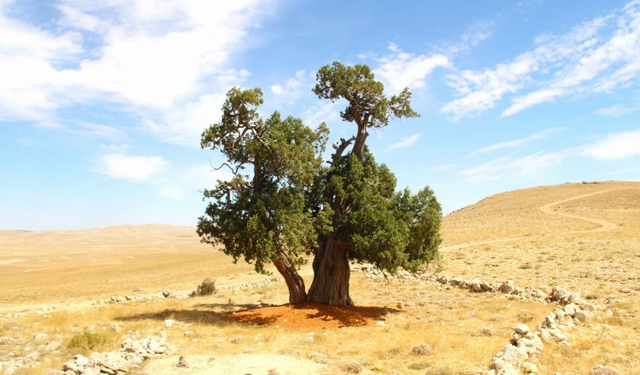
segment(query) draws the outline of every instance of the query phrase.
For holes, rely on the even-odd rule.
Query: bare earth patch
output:
[[[243,310],[230,313],[222,318],[236,323],[264,325],[296,330],[313,329],[330,329],[346,327],[359,327],[372,325],[379,321],[384,320],[384,316],[393,311],[397,313],[398,311],[385,308],[361,306],[349,307],[339,307],[313,303],[304,303],[295,305],[286,305]]]

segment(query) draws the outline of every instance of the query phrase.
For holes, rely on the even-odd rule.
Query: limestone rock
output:
[[[434,351],[433,352],[433,348],[429,345],[425,343],[421,343],[421,344],[416,345],[412,348],[411,352],[412,354],[421,356],[432,355]]]
[[[530,330],[528,326],[524,324],[520,323],[515,325],[512,328],[515,332],[521,335],[525,336],[530,333]]]

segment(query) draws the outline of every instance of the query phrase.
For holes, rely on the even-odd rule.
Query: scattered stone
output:
[[[162,296],[166,298],[169,298],[173,296],[173,293],[170,291],[165,289],[165,290],[162,291]]]
[[[242,335],[238,335],[234,337],[230,342],[234,344],[238,344],[239,343],[243,340],[243,336]]]
[[[469,287],[470,291],[475,293],[479,293],[483,292],[483,290],[482,285],[480,281],[476,279],[474,279],[470,281]]]
[[[523,373],[526,374],[537,374],[538,372],[537,366],[533,363],[529,362],[524,362],[522,366]]]
[[[490,328],[486,327],[485,328],[481,328],[480,327],[479,332],[481,335],[489,337],[494,335],[494,330]]]
[[[34,334],[33,337],[34,341],[39,342],[47,340],[48,336],[47,334],[41,333],[36,333],[38,334]]]
[[[324,352],[318,351],[311,351],[307,353],[307,357],[317,363],[323,364],[327,364],[328,362],[328,357]]]
[[[524,324],[520,323],[515,325],[511,328],[515,331],[515,333],[525,336],[528,334],[529,334],[530,330],[528,326]]]
[[[165,327],[169,328],[173,326],[175,322],[176,321],[171,319],[167,319],[163,322],[165,323]]]
[[[421,343],[413,347],[411,351],[412,354],[421,356],[432,355],[434,351],[433,352],[433,348],[429,345],[425,343]]]
[[[386,323],[384,321],[380,320],[376,322],[376,326],[381,327],[386,327]]]
[[[116,332],[120,332],[122,328],[121,327],[118,323],[115,323],[111,325],[111,329]]]
[[[182,368],[188,368],[189,366],[185,357],[184,356],[180,356],[178,362],[177,367]]]
[[[5,336],[1,337],[0,338],[0,345],[5,345],[12,344],[14,341],[11,337]]]
[[[610,366],[602,365],[597,365],[592,368],[590,375],[622,375],[619,371],[614,368]]]

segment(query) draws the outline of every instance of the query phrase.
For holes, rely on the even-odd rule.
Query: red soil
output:
[[[398,311],[384,307],[369,307],[365,306],[347,307],[340,307],[314,303],[304,303],[293,305],[288,304],[279,306],[248,309],[226,314],[222,319],[248,324],[265,325],[290,329],[312,329],[325,328],[329,329],[345,327],[374,325],[378,320],[383,320],[386,314]]]

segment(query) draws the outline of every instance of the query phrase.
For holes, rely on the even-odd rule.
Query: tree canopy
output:
[[[221,121],[210,126],[202,134],[201,147],[219,150],[227,158],[221,167],[230,168],[234,177],[229,181],[219,181],[214,189],[204,191],[204,198],[210,201],[198,224],[198,233],[204,242],[216,245],[222,243],[226,254],[255,263],[256,272],[265,272],[265,264],[271,262],[284,277],[290,292],[290,302],[313,301],[336,305],[353,305],[349,290],[349,261],[368,262],[383,270],[393,273],[402,268],[414,271],[436,258],[440,239],[441,208],[431,189],[426,187],[414,195],[407,189],[396,191],[396,178],[386,166],[378,164],[365,144],[369,129],[386,127],[391,119],[418,116],[410,106],[411,93],[407,89],[388,99],[384,94],[384,88],[366,65],[345,66],[337,61],[321,68],[317,74],[317,84],[313,91],[320,98],[335,101],[343,98],[349,104],[341,113],[342,120],[356,123],[356,134],[347,140],[343,138],[333,144],[334,152],[324,166],[321,159],[330,133],[324,123],[313,129],[292,117],[284,118],[276,111],[265,121],[257,111],[263,101],[261,89],[243,90],[236,88],[230,90],[222,110]],[[309,255],[313,255],[314,278],[308,293],[297,270]]]

